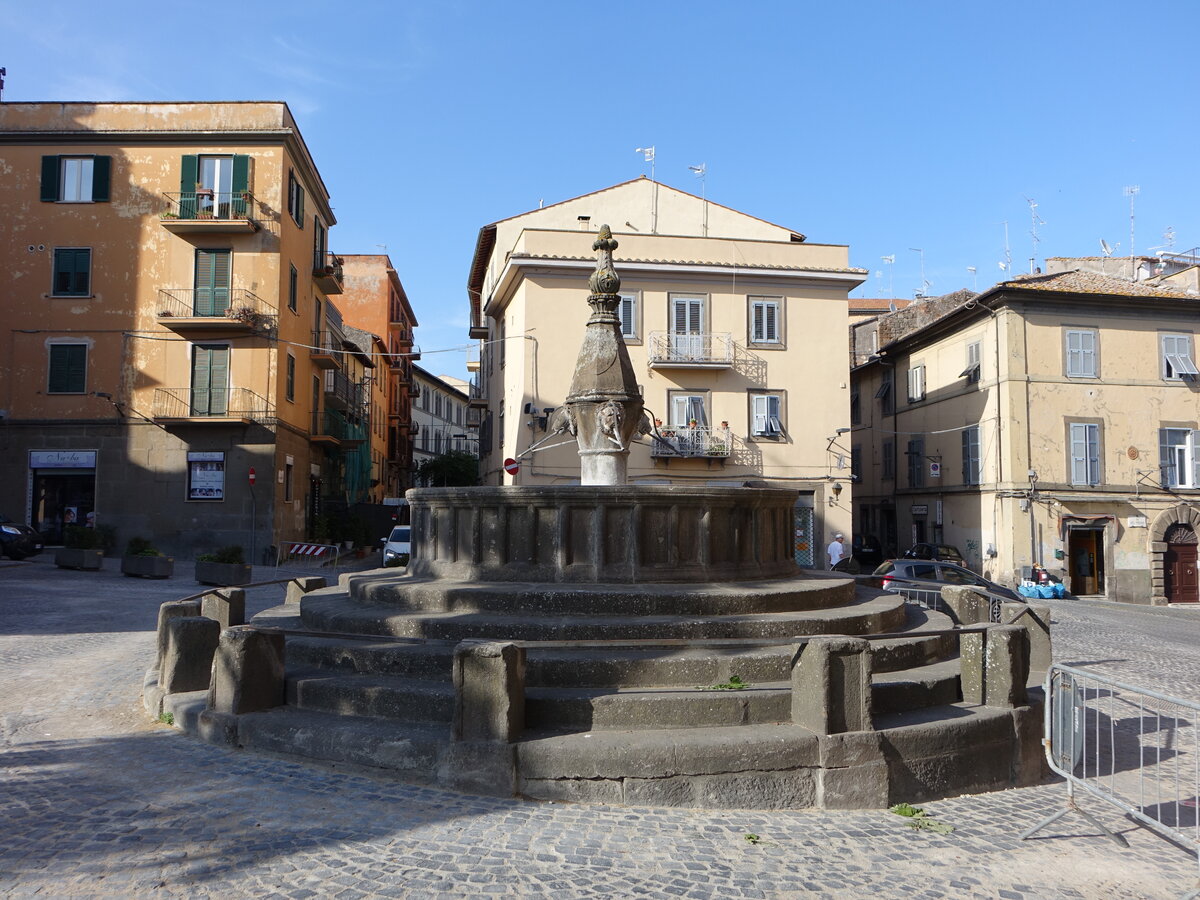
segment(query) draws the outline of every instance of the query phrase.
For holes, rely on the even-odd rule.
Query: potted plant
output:
[[[245,563],[244,550],[240,545],[230,545],[209,553],[199,555],[196,560],[195,575],[197,582],[203,584],[226,586],[249,584],[252,580],[252,568]]]
[[[55,562],[57,567],[84,570],[100,570],[104,553],[102,537],[96,529],[75,525],[67,525],[64,530],[64,547],[56,551]]]
[[[169,578],[173,573],[173,558],[165,556],[146,539],[136,537],[130,539],[122,559],[121,572],[127,576],[154,578]]]

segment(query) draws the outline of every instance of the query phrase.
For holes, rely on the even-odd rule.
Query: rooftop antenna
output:
[[[998,263],[999,269],[1007,274],[1011,272],[1012,259],[1009,238],[1008,222],[1006,220],[1001,223],[1004,228],[1004,260]]]
[[[1105,258],[1111,258],[1114,252],[1114,247],[1108,244],[1106,240],[1102,239],[1100,241],[1102,252]]]
[[[888,265],[889,279],[888,294],[889,298],[894,298],[893,283],[894,279],[894,275],[895,253],[881,257],[882,261]]]
[[[973,277],[973,291],[978,294],[977,285],[977,267],[973,266],[968,266],[967,270]]]
[[[1033,254],[1030,259],[1030,274],[1034,274],[1036,266],[1036,259],[1038,255],[1038,246],[1040,243],[1040,238],[1038,234],[1038,226],[1047,224],[1037,213],[1038,204],[1034,199],[1025,197],[1026,202],[1029,204],[1031,216],[1031,228],[1030,232],[1032,240],[1032,248]]]
[[[925,278],[924,259],[924,253],[923,248],[909,248],[911,251],[919,253],[920,257],[921,288],[915,294],[915,299],[924,299],[927,294],[927,290],[930,284]]]
[[[1136,196],[1140,191],[1140,186],[1136,185],[1131,185],[1123,187],[1123,194],[1129,198],[1130,210],[1130,254],[1131,274],[1132,280],[1136,281],[1137,272],[1135,266],[1135,200]]]
[[[654,188],[652,206],[652,221],[651,234],[657,234],[657,226],[658,198],[657,183],[655,177],[655,168],[656,150],[654,146],[644,147],[635,148],[635,152],[643,153],[644,161],[649,162],[651,166],[651,180],[654,184]]]
[[[701,181],[703,211],[703,236],[708,237],[708,210],[706,198],[706,163],[702,163],[698,166],[688,166],[689,170],[693,172]]]

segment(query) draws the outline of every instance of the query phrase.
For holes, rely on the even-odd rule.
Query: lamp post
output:
[[[1037,496],[1038,473],[1032,468],[1027,471],[1030,483],[1028,498],[1030,525],[1031,557],[1031,567],[1036,567],[1038,563],[1037,545],[1036,536],[1035,503]]]

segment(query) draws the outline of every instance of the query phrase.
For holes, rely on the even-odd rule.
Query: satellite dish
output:
[[[1105,257],[1111,257],[1113,253],[1113,249],[1104,239],[1100,239],[1100,243],[1102,251]]]

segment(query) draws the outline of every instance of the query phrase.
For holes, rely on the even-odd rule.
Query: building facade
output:
[[[587,279],[596,262],[592,244],[601,225],[609,224],[620,244],[613,257],[622,283],[622,331],[656,433],[630,449],[629,476],[632,483],[722,484],[765,483],[796,488],[797,561],[806,566],[824,566],[823,547],[836,531],[850,532],[849,456],[836,449],[840,432],[848,428],[849,367],[843,344],[848,314],[847,292],[864,280],[865,272],[849,266],[846,246],[811,244],[797,232],[642,178],[488,225],[481,229],[468,283],[473,337],[482,341],[471,401],[480,416],[481,465],[484,483],[547,484],[578,482],[579,464],[573,443],[550,439],[548,428],[553,411],[565,401],[589,313]],[[509,458],[520,462],[516,476],[507,474],[502,463]]]
[[[478,454],[478,442],[475,427],[469,422],[467,385],[460,380],[446,376],[436,376],[420,367],[413,365],[414,397],[412,409],[414,487],[425,484],[418,471],[422,463],[451,452]]]
[[[894,553],[920,540],[958,545],[969,565],[1001,583],[1015,584],[1039,564],[1063,581],[1072,593],[1140,603],[1197,602],[1196,536],[1200,523],[1195,341],[1200,296],[1157,282],[1133,282],[1081,270],[1065,270],[1001,283],[978,296],[967,292],[921,303],[870,324],[880,346],[853,371],[851,444],[860,485],[856,499],[857,527]]]
[[[0,203],[0,262],[7,274],[2,300],[9,337],[0,347],[0,459],[0,504],[13,518],[25,517],[53,543],[61,539],[64,523],[89,520],[115,528],[117,541],[145,536],[166,552],[187,556],[221,545],[242,544],[249,552],[308,535],[349,423],[334,396],[346,349],[333,297],[343,289],[340,262],[328,249],[328,231],[335,223],[324,182],[285,103],[6,103],[0,106]]]

